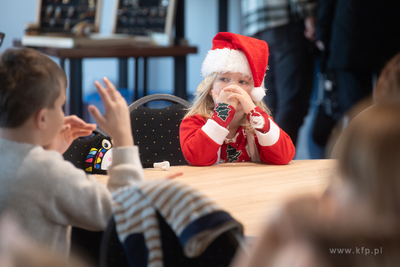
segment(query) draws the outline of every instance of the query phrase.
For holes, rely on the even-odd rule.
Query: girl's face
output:
[[[221,90],[229,86],[237,86],[244,90],[247,94],[251,94],[250,93],[253,88],[253,82],[251,77],[245,76],[241,73],[237,73],[227,72],[225,73],[218,73],[217,76],[212,85],[212,89],[218,94],[220,101],[221,95]],[[235,108],[236,112],[235,115],[240,116],[243,109],[242,104],[239,102]],[[226,100],[227,95],[225,95],[221,98]],[[214,99],[214,102],[216,102],[216,99]],[[224,100],[221,101],[224,102]]]
[[[240,87],[244,90],[249,94],[253,88],[253,81],[251,77],[245,76],[241,73],[237,73],[228,72],[224,73],[218,73],[216,78],[213,83],[212,88],[219,95],[222,89],[230,85],[236,85]]]

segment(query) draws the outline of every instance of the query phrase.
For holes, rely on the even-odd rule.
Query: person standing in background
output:
[[[322,51],[321,70],[326,73],[328,79],[333,86],[326,100],[332,104],[328,116],[319,116],[324,119],[315,121],[313,139],[318,139],[321,146],[325,146],[332,129],[335,125],[355,104],[371,95],[373,91],[375,80],[384,66],[400,49],[400,18],[399,14],[400,6],[400,1],[386,0],[381,1],[369,0],[360,1],[352,0],[325,0],[319,2],[316,32],[316,45]],[[326,124],[327,120],[331,119],[332,123]]]
[[[268,73],[265,78],[265,86],[267,90],[265,101],[270,108],[275,121],[291,138],[295,146],[299,130],[308,111],[310,98],[313,86],[314,68],[314,38],[316,23],[317,0],[241,0],[244,35],[264,40],[269,44],[270,53]]]

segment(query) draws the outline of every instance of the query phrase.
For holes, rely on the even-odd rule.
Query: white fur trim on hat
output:
[[[201,70],[201,76],[205,77],[214,72],[220,73],[231,72],[236,73],[241,73],[246,75],[252,77],[251,70],[247,59],[244,53],[239,50],[235,50],[227,48],[222,48],[224,49],[220,49],[210,50],[207,54],[205,59],[203,62]]]
[[[252,100],[256,102],[261,101],[266,94],[265,91],[266,90],[262,87],[255,87],[251,90],[250,95]]]

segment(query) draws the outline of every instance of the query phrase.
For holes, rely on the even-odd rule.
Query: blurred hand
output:
[[[104,130],[113,140],[113,147],[126,146],[133,146],[133,138],[131,130],[130,116],[128,106],[125,100],[120,93],[110,81],[104,76],[103,81],[107,87],[105,89],[98,81],[94,82],[105,108],[105,115],[101,114],[97,107],[90,105],[88,109],[102,130]]]
[[[325,46],[323,42],[318,40],[315,42],[316,47],[321,51],[324,51],[325,50]]]
[[[316,18],[314,17],[306,17],[304,21],[305,26],[304,35],[307,39],[313,42],[314,41],[315,41],[316,22]]]
[[[63,154],[69,147],[75,139],[81,137],[90,135],[96,128],[96,124],[89,124],[84,121],[75,115],[65,116],[64,123],[62,127],[60,132],[54,142],[43,148],[50,150],[55,150]]]

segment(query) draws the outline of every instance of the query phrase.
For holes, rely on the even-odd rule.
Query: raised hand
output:
[[[50,144],[43,148],[50,150],[55,150],[63,154],[69,147],[75,139],[81,137],[91,135],[92,131],[96,129],[96,124],[89,124],[84,121],[75,115],[65,116],[64,123],[62,127],[60,132],[55,140]]]
[[[133,137],[131,131],[131,127],[129,110],[126,101],[115,87],[105,76],[102,81],[106,84],[106,88],[101,85],[98,81],[94,82],[105,108],[105,115],[101,114],[97,107],[90,105],[88,109],[102,130],[109,134],[113,141],[113,147],[124,146],[133,146]]]

